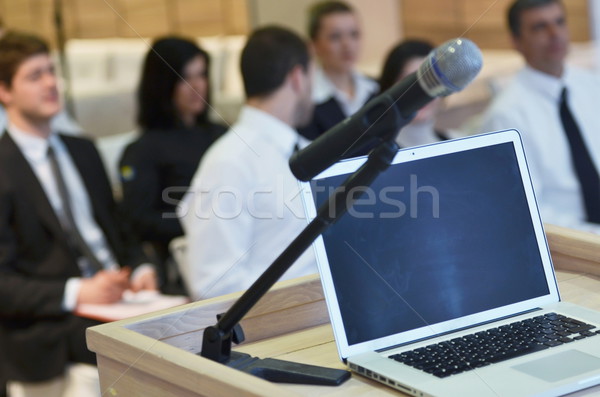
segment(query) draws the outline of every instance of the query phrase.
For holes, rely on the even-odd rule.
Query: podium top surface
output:
[[[367,394],[400,395],[397,391],[355,374],[340,387],[327,387],[281,384],[274,384],[226,367],[199,356],[204,328],[216,323],[216,314],[226,311],[241,294],[236,293],[98,326],[88,329],[88,347],[97,354],[103,395],[116,396],[144,395],[150,397],[180,397],[209,395],[222,396],[243,394],[267,396],[296,395],[363,395]],[[242,322],[247,341],[233,349],[263,358],[269,357],[309,364],[345,369],[338,356],[319,279],[316,275],[278,283],[248,314]],[[600,236],[547,225],[546,229],[562,297],[565,301],[600,310]],[[600,387],[576,395],[600,392]]]

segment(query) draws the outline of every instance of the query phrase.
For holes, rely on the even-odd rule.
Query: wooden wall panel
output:
[[[571,35],[571,39],[574,41],[586,41],[590,40],[591,33],[590,18],[590,14],[588,6],[588,0],[567,0],[565,3],[567,10],[568,19]]]
[[[250,30],[248,0],[62,0],[64,12],[64,25],[67,38],[135,37],[139,35],[151,37],[172,32],[192,36],[244,34]],[[398,0],[404,37],[425,37],[438,44],[448,39],[462,35],[471,38],[483,48],[506,48],[510,46],[505,20],[506,9],[511,0]],[[53,44],[55,36],[53,9],[54,0],[0,0],[0,12],[8,27],[31,31],[43,35]],[[573,41],[589,41],[591,36],[588,8],[588,0],[565,0]]]
[[[170,33],[176,33],[188,36],[203,36],[241,34],[247,33],[249,28],[247,0],[61,0],[63,5],[63,22],[66,38],[154,37]],[[43,36],[53,45],[55,41],[56,31],[54,19],[54,0],[0,0],[0,15],[8,28],[18,29],[32,32]]]
[[[176,14],[177,26],[177,32],[192,36],[206,36],[222,34],[224,20],[223,16],[224,10],[220,0],[177,0],[174,5]]]
[[[16,28],[18,27],[24,29],[33,29],[34,27],[33,20],[31,16],[32,13],[31,4],[29,1],[6,1],[5,3],[4,10],[5,14],[3,16],[4,21],[7,26]]]
[[[461,36],[468,37],[474,41],[482,48],[510,48],[511,44],[506,23],[506,11],[513,0],[450,0],[446,1],[426,0],[402,0],[401,15],[403,23],[405,37],[420,37],[428,39],[437,44],[454,37]],[[588,0],[567,0],[563,2],[567,8],[569,25],[573,41],[589,41],[591,37],[588,7]]]
[[[435,44],[439,44],[449,38],[459,36],[462,32],[462,28],[460,22],[459,0],[448,0],[444,1],[434,0],[402,0],[401,15],[403,20],[402,24],[404,28],[404,36],[412,38],[426,38],[430,40]]]
[[[123,16],[123,12],[120,1],[116,0],[72,0],[71,5],[72,8],[65,8],[65,14],[73,13],[71,18],[75,23],[73,34],[75,38],[93,38],[114,37],[118,37],[118,26]]]
[[[481,47],[486,48],[509,48],[511,44],[509,38],[507,31],[505,14],[508,7],[513,0],[490,0],[468,1],[463,0],[461,6],[461,23],[465,31],[464,37],[471,39]]]
[[[225,9],[225,34],[229,34],[236,35],[245,34],[250,31],[248,5],[246,0],[223,0]]]
[[[120,0],[124,18],[118,21],[118,32],[120,37],[153,37],[166,34],[172,30],[172,22],[169,17],[169,5],[167,0]]]

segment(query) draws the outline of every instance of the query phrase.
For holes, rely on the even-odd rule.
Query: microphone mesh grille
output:
[[[462,38],[457,38],[446,42],[432,51],[420,67],[417,73],[419,83],[424,90],[432,97],[445,96],[461,90],[465,87],[474,79],[481,69],[483,62],[481,51],[472,41]]]

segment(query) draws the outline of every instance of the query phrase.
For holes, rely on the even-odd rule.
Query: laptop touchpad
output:
[[[577,350],[570,350],[511,367],[517,370],[546,381],[552,382],[561,380],[600,368],[600,358]]]

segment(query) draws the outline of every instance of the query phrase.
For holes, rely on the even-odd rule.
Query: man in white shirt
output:
[[[98,153],[91,142],[80,138],[61,135],[52,130],[50,121],[60,110],[55,69],[46,44],[38,37],[11,31],[0,39],[0,100],[8,114],[8,129],[0,138],[0,332],[0,371],[8,380],[9,396],[14,397],[43,397],[99,396],[100,392],[94,354],[86,349],[85,328],[99,323],[75,315],[78,304],[117,302],[125,288],[140,289],[155,289],[156,282],[153,268],[142,265],[146,259],[137,241],[133,241],[119,220],[108,180]],[[131,270],[119,265],[136,269],[130,279]]]
[[[516,76],[514,80],[494,101],[484,116],[482,131],[516,128],[522,134],[531,174],[542,217],[545,222],[600,233],[600,222],[597,215],[600,160],[600,118],[597,113],[600,100],[600,76],[565,65],[565,58],[568,52],[569,36],[564,5],[558,0],[516,0],[509,10],[508,18],[514,47],[525,57],[526,65]],[[564,106],[568,106],[575,123],[579,128],[581,147],[587,153],[573,152],[572,139],[564,125]],[[581,180],[579,163],[583,159],[587,159],[590,178]]]
[[[298,183],[289,169],[288,160],[296,148],[304,143],[294,128],[309,122],[312,113],[311,88],[312,69],[306,44],[294,32],[278,27],[264,27],[252,33],[241,55],[241,69],[247,99],[236,124],[210,148],[203,158],[189,190],[178,209],[187,240],[187,269],[182,272],[191,295],[198,300],[247,289],[302,230],[307,224],[302,205]],[[317,272],[313,251],[308,251],[284,274],[284,280]]]

